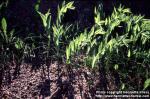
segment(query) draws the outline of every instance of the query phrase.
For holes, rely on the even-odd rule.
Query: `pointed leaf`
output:
[[[117,70],[118,70],[119,66],[118,64],[115,64],[114,69]]]
[[[129,59],[131,56],[131,52],[129,48],[128,53],[127,57],[128,56]]]
[[[6,33],[7,29],[7,23],[5,18],[2,18],[2,19],[1,23],[3,32]]]
[[[144,82],[144,90],[150,86],[150,78],[148,79]]]

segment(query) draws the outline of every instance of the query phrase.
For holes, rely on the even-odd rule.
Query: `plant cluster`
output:
[[[64,24],[63,21],[65,14],[68,10],[74,10],[75,8],[73,5],[74,2],[68,2],[70,3],[63,2],[61,6],[58,6],[56,20],[53,20],[51,14],[50,9],[44,14],[39,11],[39,5],[36,5],[35,9],[41,19],[45,32],[40,34],[38,37],[33,34],[31,34],[23,40],[16,35],[14,30],[8,31],[7,27],[7,23],[4,17],[1,22],[0,39],[0,58],[1,71],[5,67],[5,63],[13,61],[20,65],[24,58],[24,56],[33,57],[42,57],[42,59],[48,67],[49,61],[53,58],[59,61],[65,60],[66,64],[71,64],[76,56],[78,59],[81,54],[84,55],[84,63],[80,65],[89,66],[93,68],[98,67],[104,67],[107,72],[113,69],[117,72],[120,77],[121,87],[122,90],[129,89],[130,82],[125,82],[126,78],[130,78],[130,73],[135,73],[138,79],[144,78],[145,83],[143,89],[149,88],[150,84],[150,76],[149,72],[150,68],[150,20],[148,19],[144,19],[144,16],[138,15],[134,15],[129,9],[122,6],[115,8],[111,15],[106,17],[105,16],[102,5],[95,9],[95,16],[94,18],[95,22],[93,26],[92,26],[90,30],[86,29],[80,33],[76,36],[78,29],[74,29],[75,26],[71,24]],[[141,86],[138,86],[137,89],[141,89]],[[29,39],[32,43],[27,42]],[[141,84],[140,82],[137,84]]]
[[[147,80],[149,76],[148,71],[149,73],[150,60],[149,62],[150,56],[150,51],[149,47],[150,39],[150,31],[148,27],[148,24],[150,24],[149,20],[144,19],[144,17],[140,15],[139,16],[132,14],[132,13],[129,8],[125,8],[121,6],[118,8],[114,8],[112,15],[105,18],[102,10],[102,6],[99,6],[99,8],[95,10],[95,25],[91,28],[90,32],[85,31],[87,32],[81,33],[78,37],[71,41],[69,45],[66,49],[67,64],[68,63],[70,63],[71,57],[77,53],[83,51],[85,52],[85,64],[92,67],[93,68],[98,65],[103,66],[106,70],[107,71],[113,67],[116,71],[117,69],[121,76],[122,75],[129,75],[130,68],[133,73],[135,69],[136,71],[135,73],[139,75],[137,76],[141,76]],[[126,76],[121,77],[126,79]]]

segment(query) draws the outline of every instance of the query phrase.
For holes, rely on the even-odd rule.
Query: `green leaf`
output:
[[[45,28],[47,25],[46,20],[47,22],[45,15],[38,11],[37,11],[41,18],[44,26]]]
[[[18,43],[15,43],[15,46],[18,50],[20,47]]]
[[[11,42],[15,39],[14,35],[14,31],[16,30],[12,29],[9,34],[10,34],[9,37],[9,42]]]
[[[34,7],[34,8],[37,12],[39,9],[39,4],[36,4]]]
[[[129,48],[128,53],[127,57],[128,56],[129,59],[131,56],[131,50]]]
[[[127,24],[127,32],[129,32],[131,28],[131,22],[130,20]]]
[[[48,17],[50,17],[50,8],[45,15],[38,11],[37,12],[40,16],[42,20],[44,27],[47,27],[48,22],[47,24],[47,22],[51,20],[47,20],[49,19],[47,18],[52,19]]]
[[[7,29],[7,23],[5,18],[2,18],[2,19],[1,23],[3,32],[6,33]]]
[[[128,9],[124,9],[123,12],[126,13],[131,13],[130,9],[126,8]]]
[[[74,43],[73,41],[71,45],[71,49],[74,53],[75,52],[75,48]]]
[[[66,48],[66,52],[67,64],[71,63],[70,62],[70,55],[71,55],[70,51],[70,47],[68,47]]]
[[[70,9],[74,10],[76,8],[73,6],[74,2],[73,0],[71,3],[70,1],[67,5],[67,8]]]
[[[94,68],[95,67],[97,62],[99,58],[99,54],[100,54],[99,52],[98,54],[93,56],[92,64],[92,68]]]
[[[50,34],[48,34],[48,38],[50,41]]]
[[[102,34],[103,35],[107,33],[101,29],[99,29],[95,31],[96,36],[98,34]]]
[[[95,66],[95,65],[97,58],[98,57],[94,56],[92,62],[92,68],[96,67]]]
[[[116,41],[115,39],[111,39],[108,43],[109,51],[112,52],[112,48],[113,48]]]
[[[115,64],[114,69],[117,70],[118,70],[119,66],[118,64]]]
[[[144,82],[144,90],[150,86],[150,78],[148,79]]]
[[[124,82],[121,86],[121,90],[124,90],[125,89],[125,85]]]
[[[65,1],[62,3],[62,7],[61,8],[58,6],[57,18],[56,22],[57,24],[61,23],[62,19],[63,18],[65,13],[66,13],[68,9],[74,10],[75,8],[73,5],[74,2],[73,1],[66,4]]]
[[[15,43],[15,47],[18,49],[22,49],[23,47],[23,41],[22,40],[18,38],[16,42]]]

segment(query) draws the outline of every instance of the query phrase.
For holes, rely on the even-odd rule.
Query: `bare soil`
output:
[[[5,83],[8,82],[8,81],[6,77],[3,78],[3,82],[2,84],[0,98],[3,99],[95,99],[96,90],[105,90],[104,86],[105,87],[107,87],[106,89],[112,90],[116,89],[115,83],[111,76],[113,76],[111,74],[107,74],[106,76],[108,84],[106,85],[102,85],[107,82],[99,82],[104,79],[106,79],[98,72],[100,71],[93,70],[87,67],[83,66],[83,67],[72,66],[61,64],[56,63],[58,62],[54,62],[47,66],[42,66],[37,69],[32,69],[32,65],[26,64],[21,65],[20,70],[20,74],[15,78],[13,78],[13,76],[14,68],[11,68],[9,74],[11,78],[10,79],[10,83]]]

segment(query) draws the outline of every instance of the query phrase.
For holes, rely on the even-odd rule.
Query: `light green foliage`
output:
[[[90,32],[88,33],[90,34],[87,34],[87,30],[83,31],[85,32],[80,34],[80,35],[70,42],[69,46],[66,48],[66,53],[67,63],[70,63],[70,57],[81,50],[84,49],[85,46],[89,44],[90,44],[92,45],[88,46],[87,50],[87,54],[90,48],[91,47],[92,47],[95,42],[94,43],[95,39],[92,43],[90,43],[94,32],[94,28],[92,28]]]
[[[18,50],[19,48],[19,50],[24,48],[24,42],[20,39],[18,37],[15,43],[15,46]]]
[[[56,24],[55,23],[52,27],[53,31],[54,35],[53,33],[54,37],[53,40],[55,43],[57,51],[57,55],[58,57],[59,53],[61,42],[63,35],[64,37],[67,35],[65,35],[68,31],[71,25],[69,26],[65,26],[62,24],[62,20],[64,16],[65,13],[70,9],[70,10],[74,10],[75,8],[73,5],[74,2],[71,2],[67,3],[64,1],[61,6],[61,9],[58,5],[58,11],[57,15]]]
[[[128,76],[130,71],[137,76],[136,80],[140,78],[140,76],[144,77],[147,79],[144,84],[144,90],[150,86],[149,72],[150,64],[150,19],[144,19],[144,16],[138,15],[134,15],[129,9],[122,6],[116,7],[110,16],[106,17],[103,11],[103,6],[99,4],[99,7],[94,9],[94,20],[95,22],[91,29],[86,29],[80,32],[71,28],[71,27],[75,27],[71,24],[64,24],[63,19],[68,10],[73,10],[76,8],[73,6],[74,2],[70,2],[66,3],[65,1],[60,5],[58,6],[56,20],[52,20],[52,16],[50,8],[45,14],[39,11],[40,1],[42,0],[37,0],[37,3],[35,5],[35,9],[41,19],[45,32],[40,34],[39,36],[32,36],[35,34],[31,33],[31,38],[30,36],[24,39],[28,40],[28,39],[32,41],[31,45],[30,43],[31,48],[29,48],[21,38],[17,37],[14,29],[8,32],[7,26],[7,22],[5,18],[2,18],[1,22],[0,35],[0,64],[3,60],[4,63],[12,60],[12,57],[15,57],[17,61],[21,62],[24,57],[25,53],[30,55],[34,57],[42,54],[42,59],[49,62],[50,57],[59,59],[62,58],[66,59],[66,64],[71,64],[73,60],[76,61],[76,55],[79,60],[83,54],[83,58],[84,65],[94,68],[99,65],[101,70],[102,65],[106,71],[113,69],[119,74],[120,80],[120,90],[126,90],[128,87],[128,83],[124,82],[125,81],[121,79],[125,79],[132,78]],[[0,5],[0,9],[4,5]],[[28,48],[30,52],[26,52]],[[66,57],[64,58],[64,54]]]
[[[24,57],[24,53],[26,50],[26,46],[24,42],[20,38],[16,37],[14,32],[16,31],[13,29],[10,31],[7,30],[7,22],[5,18],[2,18],[1,23],[2,31],[0,31],[0,39],[1,37],[0,42],[0,47],[2,50],[0,54],[1,57],[3,57],[2,59],[4,63],[6,63],[13,60],[12,58],[15,57],[16,61],[21,62]]]
[[[46,50],[42,53],[46,53],[46,57],[48,58],[49,56],[50,47],[51,37],[51,33],[50,35],[51,31],[51,16],[50,9],[44,14],[40,13],[42,12],[37,11],[40,16],[42,20],[43,25],[46,32],[44,35],[44,37],[40,36],[40,38],[46,38],[46,42],[42,42],[43,45],[41,46]],[[36,49],[37,49],[37,48],[36,47]]]
[[[38,11],[39,9],[39,5],[40,7],[41,0],[37,0],[37,1],[34,6],[35,10]]]
[[[66,33],[71,29],[69,28],[73,25],[64,25],[62,22],[62,18],[63,20],[64,15],[68,10],[72,10],[76,8],[73,5],[74,2],[71,2],[67,3],[64,1],[61,6],[58,6],[57,13],[57,17],[55,21],[54,20],[52,24],[51,19],[51,14],[49,9],[46,14],[42,14],[41,12],[37,11],[40,16],[42,20],[43,25],[46,32],[45,36],[47,39],[47,41],[42,43],[44,43],[43,47],[44,46],[46,46],[46,48],[47,58],[49,57],[49,53],[50,51],[54,51],[53,54],[54,52],[57,57],[60,56],[61,56],[62,49],[59,47],[63,47],[64,44],[62,43],[66,43],[62,41],[62,38],[67,38],[66,35]],[[50,42],[54,42],[53,46],[51,43],[50,45]]]
[[[125,85],[124,82],[121,86],[121,90],[124,90],[125,89]]]
[[[150,79],[147,79],[144,83],[144,90],[150,86]]]
[[[106,18],[102,17],[104,16],[101,10],[103,8],[99,7],[98,9],[95,9],[95,15],[94,20],[95,18],[95,24],[91,30],[91,31],[86,33],[81,33],[81,35],[72,41],[71,41],[69,45],[66,49],[67,61],[70,60],[71,57],[69,57],[78,51],[76,50],[80,51],[82,47],[81,45],[84,44],[85,47],[86,45],[88,57],[93,57],[91,63],[90,61],[92,67],[96,66],[97,62],[104,57],[106,57],[104,59],[111,56],[114,53],[120,54],[119,53],[122,49],[123,48],[127,48],[127,52],[125,51],[122,52],[126,53],[128,54],[122,54],[125,55],[124,57],[128,56],[129,59],[132,56],[137,56],[137,52],[141,52],[143,49],[140,48],[144,48],[147,46],[144,44],[148,44],[150,35],[150,31],[146,29],[144,23],[144,17],[140,15],[138,16],[133,15],[130,10],[130,9],[120,6],[119,8],[114,8],[114,10],[111,16],[109,16]],[[81,40],[80,41],[80,36],[81,36],[84,35],[83,39]],[[116,29],[119,29],[123,31],[116,31]],[[76,42],[80,43],[78,44],[74,43]],[[91,32],[92,30],[94,30],[92,33]],[[75,45],[74,46],[74,47],[71,46]]]
[[[46,14],[42,14],[41,12],[37,11],[39,14],[42,20],[43,24],[45,28],[49,28],[50,26],[50,24],[48,24],[52,21],[51,20],[50,10],[48,10]]]
[[[114,69],[117,70],[118,70],[119,66],[118,64],[115,64]]]
[[[80,53],[80,52],[84,53],[85,57],[85,61],[84,61],[86,66],[90,66],[93,68],[99,64],[100,66],[104,66],[107,72],[112,66],[119,74],[122,78],[122,79],[126,79],[128,76],[129,70],[125,68],[125,67],[130,68],[138,77],[142,76],[143,77],[149,77],[149,74],[147,69],[149,69],[150,59],[150,45],[149,47],[150,41],[150,20],[148,19],[144,19],[144,16],[138,15],[138,16],[131,13],[130,9],[119,6],[119,8],[114,8],[114,10],[111,15],[106,18],[104,16],[101,6],[99,6],[98,9],[95,9],[95,24],[91,29],[90,31],[86,31],[71,41],[69,45],[67,46],[66,51],[67,63],[70,64],[73,57],[71,57],[75,55],[79,55],[75,53]],[[121,81],[122,82],[120,90],[125,90],[128,86],[129,85],[125,82]],[[146,89],[149,85],[149,80],[146,80],[144,85],[144,89]],[[126,63],[130,63],[131,65],[127,66],[126,65]],[[136,64],[138,65],[133,65]]]
[[[59,25],[61,23],[65,13],[70,9],[73,10],[76,8],[73,6],[74,1],[73,3],[73,1],[68,3],[67,3],[64,1],[61,6],[61,9],[58,5],[58,10],[56,24]]]
[[[9,33],[7,30],[7,23],[5,18],[2,18],[1,23],[2,30],[0,34],[1,38],[1,42],[0,42],[2,46],[4,45],[5,46],[6,44],[6,47],[8,43],[8,45],[14,42],[16,38],[15,38],[14,34],[14,30],[11,30]]]
[[[66,53],[67,63],[70,63],[70,59],[71,55],[72,55],[82,49],[88,41],[88,37],[86,33],[85,31],[85,33],[81,33],[81,35],[80,35],[72,41],[71,41],[69,45],[66,49]]]
[[[4,33],[6,33],[7,29],[7,25],[6,20],[4,17],[1,22],[2,29]],[[6,35],[7,34],[5,34],[5,35]]]

